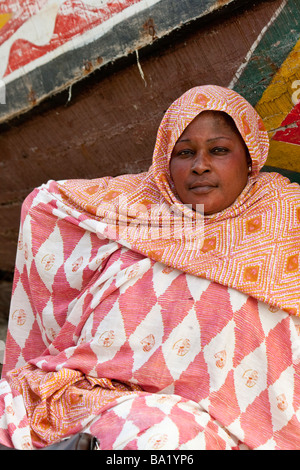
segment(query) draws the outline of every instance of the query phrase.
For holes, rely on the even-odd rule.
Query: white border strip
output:
[[[139,0],[141,1],[126,8],[121,12],[115,15],[106,21],[95,27],[87,31],[81,35],[73,38],[68,41],[54,50],[45,54],[39,58],[14,71],[10,74],[2,78],[2,81],[6,84],[15,80],[50,61],[62,54],[80,47],[87,45],[105,34],[115,26],[123,21],[140,12],[152,6],[161,1],[162,0]],[[12,43],[17,39],[14,35],[0,47],[0,55],[2,64],[7,64]],[[1,50],[2,46],[6,46],[6,50]],[[2,76],[5,72],[7,65],[5,65],[5,69],[2,73]]]
[[[233,89],[235,85],[239,79],[242,74],[242,73],[248,64],[254,51],[260,42],[267,31],[277,18],[287,3],[287,0],[283,0],[282,4],[281,4],[275,12],[272,17],[267,24],[262,30],[252,45],[247,54],[244,61],[240,66],[234,76],[231,82],[228,87],[228,88]]]

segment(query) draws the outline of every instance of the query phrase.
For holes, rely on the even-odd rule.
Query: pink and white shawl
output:
[[[169,109],[160,128],[152,166],[147,174],[83,181],[50,182],[33,191],[23,204],[3,377],[0,383],[0,443],[20,449],[40,448],[83,430],[97,436],[102,449],[300,449],[300,398],[299,233],[300,216],[299,187],[276,175],[259,174],[267,153],[266,135],[261,122],[250,105],[232,91],[210,86],[192,89]],[[234,118],[250,150],[253,172],[245,189],[233,206],[219,214],[205,218],[193,231],[198,214],[192,214],[176,200],[169,177],[167,164],[171,147],[187,124],[203,109],[225,109]],[[165,223],[173,203],[172,237],[150,238],[146,212],[149,204],[159,204],[159,215],[151,229]],[[174,237],[182,213],[194,222],[188,226],[188,237]],[[120,193],[130,204],[131,216],[138,224],[124,224],[124,207],[120,205]]]

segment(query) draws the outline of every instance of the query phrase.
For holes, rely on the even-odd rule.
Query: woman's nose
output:
[[[205,151],[204,151],[197,153],[194,157],[191,169],[192,169],[192,172],[196,173],[201,174],[206,171],[209,171],[210,165],[210,161],[209,157]]]

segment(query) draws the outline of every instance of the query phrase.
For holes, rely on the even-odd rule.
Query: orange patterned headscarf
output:
[[[169,107],[158,130],[152,165],[148,172],[136,175],[125,175],[114,178],[107,177],[93,180],[75,180],[59,183],[59,188],[66,203],[81,210],[88,217],[101,221],[99,232],[155,260],[188,273],[211,280],[236,289],[267,303],[274,309],[279,308],[296,315],[300,315],[300,187],[276,173],[261,173],[260,171],[267,159],[269,144],[268,136],[261,119],[251,105],[236,92],[217,86],[208,85],[193,88],[184,94]],[[252,170],[246,186],[233,205],[219,213],[208,216],[203,216],[184,205],[177,199],[169,169],[169,164],[173,147],[184,130],[197,115],[206,110],[223,111],[232,117],[249,151],[252,162]],[[165,225],[172,228],[172,236],[166,237],[152,236]],[[186,223],[181,231],[183,216]],[[154,206],[159,210],[149,211]]]

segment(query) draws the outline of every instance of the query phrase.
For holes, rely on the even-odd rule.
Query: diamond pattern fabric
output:
[[[268,153],[267,137],[260,120],[243,100],[232,92],[209,86],[195,89],[187,93],[167,112],[159,131],[152,167],[147,174],[92,180],[49,182],[31,193],[23,203],[3,375],[0,385],[0,443],[19,449],[41,448],[83,430],[99,438],[100,449],[170,449],[232,450],[245,449],[300,449],[300,413],[299,188],[278,176],[258,173]],[[232,110],[232,114],[251,154],[252,170],[247,186],[234,205],[214,216],[203,217],[176,201],[167,169],[170,150],[185,127],[202,109]],[[153,212],[149,229],[149,206],[155,203],[159,212]],[[166,237],[155,233],[167,227],[170,231]],[[181,221],[187,222],[182,236]]]
[[[47,219],[48,231],[21,233],[16,266],[16,274],[6,353],[5,376],[0,383],[0,441],[5,444],[25,448],[45,446],[79,430],[86,429],[97,436],[104,449],[184,449],[293,448],[300,447],[299,410],[300,318],[272,308],[252,297],[217,283],[187,274],[145,257],[113,241],[100,240],[95,232],[82,229],[68,213],[57,219],[54,209]],[[34,227],[34,219],[46,206],[37,202],[42,196],[37,192],[24,219],[23,227]],[[34,248],[24,249],[28,241],[34,239]]]

